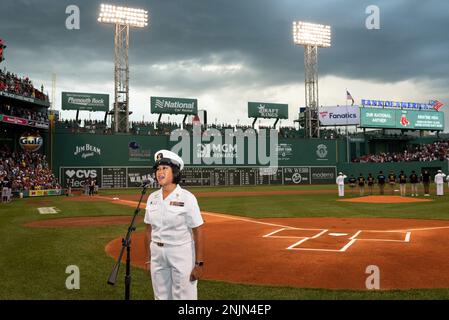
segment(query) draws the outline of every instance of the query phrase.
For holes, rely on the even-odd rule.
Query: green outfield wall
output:
[[[151,136],[119,134],[115,135],[62,133],[58,132],[53,135],[53,151],[51,155],[53,170],[64,186],[72,181],[74,187],[81,187],[87,178],[94,178],[101,187],[138,187],[142,181],[147,180],[153,172],[151,168],[154,163],[154,153],[162,149],[174,150],[182,156],[186,164],[184,175],[184,183],[188,185],[201,186],[226,185],[293,184],[307,184],[334,183],[337,171],[343,171],[347,176],[371,173],[376,176],[381,169],[386,173],[392,170],[398,173],[402,169],[408,174],[413,170],[420,173],[425,167],[433,173],[440,169],[446,172],[448,168],[448,161],[395,163],[347,163],[347,139],[328,140],[324,139],[289,139],[279,138],[276,144],[272,144],[269,138],[263,140],[259,137],[254,138],[230,136],[216,137],[208,137],[194,140],[190,134],[171,141],[169,136]],[[259,153],[269,154],[269,150],[273,151],[273,145],[278,155],[277,163],[268,162],[269,157],[260,157]],[[271,166],[278,167],[271,171],[266,168]],[[354,147],[355,143],[351,141],[350,146]],[[51,143],[46,143],[46,148]]]

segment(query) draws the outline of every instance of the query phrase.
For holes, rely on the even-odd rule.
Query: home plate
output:
[[[120,198],[116,197],[114,197],[113,200],[120,200]]]
[[[36,209],[38,210],[40,214],[57,214],[60,210],[54,207],[41,207]]]
[[[333,236],[337,237],[349,235],[346,233],[329,233],[330,236]]]

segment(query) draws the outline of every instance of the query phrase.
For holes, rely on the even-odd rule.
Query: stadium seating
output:
[[[18,77],[17,75],[4,70],[0,70],[0,91],[3,91],[27,97],[31,97],[40,100],[44,101],[48,101],[48,96],[43,93],[43,86],[40,91],[35,89],[31,81],[28,77],[22,78]]]

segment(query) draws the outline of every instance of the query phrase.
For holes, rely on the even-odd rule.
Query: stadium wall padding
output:
[[[154,152],[163,149],[170,149],[178,143],[177,141],[170,141],[169,136],[118,135],[112,135],[58,133],[54,134],[53,154],[53,166],[56,170],[62,166],[149,166],[153,164]],[[303,139],[278,139],[279,166],[298,166],[302,165],[315,166],[334,166],[339,162],[346,160],[346,145],[344,140],[337,140],[315,139],[311,140]],[[229,160],[233,163],[227,163],[225,158],[219,158],[212,166],[230,165],[234,166],[263,165],[255,155],[256,163],[248,162],[251,158],[249,149],[258,152],[257,143],[254,149],[249,148],[250,143],[245,139],[243,163],[237,163],[237,159]],[[207,145],[208,141],[201,142],[202,146],[193,148],[194,140],[190,139],[190,148],[196,153]],[[193,163],[192,152],[188,163],[182,154],[186,164],[204,166],[206,163]],[[224,140],[215,140],[215,145],[222,146],[226,144]],[[270,142],[267,138],[266,145],[268,151]],[[231,144],[235,147],[235,139]]]
[[[133,167],[137,169],[145,167],[150,168],[153,164],[154,153],[161,149],[170,149],[178,143],[178,141],[170,141],[170,136],[119,135],[84,134],[62,133],[55,133],[53,145],[53,171],[59,177],[61,167],[69,168],[110,167]],[[342,171],[348,176],[352,174],[357,176],[361,173],[366,176],[369,172],[376,176],[381,169],[387,174],[391,169],[397,174],[403,169],[407,175],[413,170],[420,173],[423,168],[428,168],[433,173],[440,169],[446,172],[448,168],[448,161],[387,163],[347,163],[346,140],[342,139],[331,140],[321,139],[288,139],[280,138],[278,141],[279,167],[288,167],[314,166],[319,167],[337,167],[337,171]],[[233,163],[226,162],[225,157],[216,163],[208,164],[203,163],[194,164],[191,155],[188,166],[215,167],[263,166],[256,156],[256,163],[249,163],[250,153],[258,151],[257,144],[255,148],[248,147],[252,143],[245,140],[244,149],[244,163],[237,163],[236,159],[227,160]],[[223,146],[226,142],[223,136],[223,140],[213,141],[216,145]],[[202,146],[198,147],[195,152],[202,149],[210,141],[201,141]],[[189,145],[192,151],[194,141],[190,138]],[[268,151],[270,142],[268,138],[265,144]],[[235,144],[236,140],[229,140],[231,144]]]

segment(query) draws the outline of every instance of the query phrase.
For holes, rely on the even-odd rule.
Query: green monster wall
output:
[[[386,173],[392,170],[398,173],[402,169],[408,174],[413,170],[419,172],[426,167],[433,173],[440,169],[447,172],[448,166],[447,161],[396,163],[347,163],[346,139],[333,140],[319,139],[279,139],[277,146],[279,170],[270,178],[260,173],[259,167],[268,166],[257,155],[260,144],[244,139],[243,150],[238,160],[234,155],[242,147],[235,138],[212,140],[212,148],[208,150],[209,138],[201,141],[185,140],[184,149],[181,148],[180,141],[170,141],[170,136],[116,135],[59,133],[54,133],[52,161],[54,171],[64,186],[70,178],[78,179],[73,186],[78,187],[89,177],[98,179],[103,187],[122,186],[138,186],[140,181],[148,179],[151,175],[155,151],[163,149],[179,148],[187,167],[186,174],[187,183],[194,185],[231,185],[319,183],[334,183],[336,171],[343,171],[347,176],[371,173],[376,176],[381,169]],[[196,152],[201,161],[194,163],[192,156]],[[265,142],[265,150],[270,150],[270,141],[268,138]],[[184,155],[189,151],[190,157]]]

